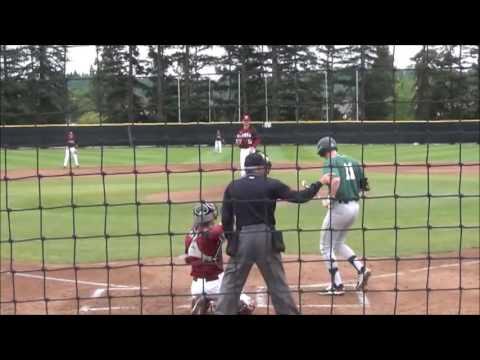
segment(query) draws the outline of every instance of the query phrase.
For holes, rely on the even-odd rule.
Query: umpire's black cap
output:
[[[247,172],[255,170],[259,168],[264,168],[268,171],[269,171],[271,167],[271,163],[268,157],[261,152],[260,151],[256,151],[256,152],[250,154],[246,157],[244,165],[245,165],[245,169]]]

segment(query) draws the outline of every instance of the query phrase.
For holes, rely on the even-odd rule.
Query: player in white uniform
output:
[[[223,139],[220,130],[217,130],[216,136],[215,139],[215,152],[222,153],[222,149]]]
[[[63,167],[65,168],[69,165],[70,161],[70,157],[72,157],[74,161],[76,167],[78,168],[79,166],[77,146],[75,139],[75,137],[73,131],[69,131],[67,134],[66,141],[65,154]]]

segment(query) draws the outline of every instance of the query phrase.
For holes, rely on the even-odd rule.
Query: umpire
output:
[[[298,203],[304,203],[312,199],[318,192],[321,186],[321,182],[316,182],[306,189],[301,191],[292,191],[290,187],[278,180],[267,177],[272,166],[269,160],[262,152],[255,152],[246,157],[245,164],[246,176],[240,179],[232,181],[225,190],[222,211],[222,221],[228,242],[227,247],[227,254],[231,256],[224,275],[216,308],[215,314],[236,314],[238,310],[238,300],[253,264],[257,265],[266,283],[271,296],[273,305],[277,314],[299,314],[298,310],[286,281],[285,272],[282,264],[280,252],[284,251],[282,233],[275,230],[275,211],[277,199],[283,199],[289,202]],[[233,229],[234,219],[236,230]]]

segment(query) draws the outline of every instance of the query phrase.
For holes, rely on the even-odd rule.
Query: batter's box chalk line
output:
[[[90,307],[86,305],[85,305],[80,308],[80,313],[96,312],[101,311],[120,310],[133,310],[138,308],[134,306],[122,306],[102,307]]]
[[[353,291],[357,288],[355,283],[345,283],[344,286],[345,290],[349,291],[354,292],[357,298],[358,303],[354,304],[302,304],[302,308],[324,308],[337,307],[341,308],[352,307],[370,307],[370,302],[366,294],[361,291]],[[266,302],[267,295],[265,286],[258,286],[256,289],[256,295],[255,295],[257,307],[261,308],[274,307],[271,303],[267,305],[267,300]],[[326,289],[330,283],[319,283],[317,284],[308,284],[297,286],[299,285],[290,285],[289,288],[293,290],[298,289],[311,289],[318,288],[319,292]]]
[[[91,297],[93,298],[97,298],[102,296],[105,292],[110,291],[136,291],[141,289],[138,287],[111,287],[109,288],[98,288],[93,292]],[[142,287],[142,290],[147,290],[150,288],[146,287]]]
[[[90,281],[79,280],[60,278],[47,276],[39,275],[24,273],[15,273],[15,277],[22,277],[50,281],[66,283],[72,283],[81,285],[92,286],[98,286],[107,288],[110,287],[110,290],[114,288],[123,289],[135,289],[139,291],[140,287],[135,287],[127,285],[123,285],[103,283]],[[147,289],[145,286],[143,289]]]
[[[104,295],[105,292],[110,291],[136,291],[141,289],[138,287],[129,287],[125,285],[116,285],[108,288],[97,288],[92,294],[91,298],[98,298]],[[127,306],[105,307],[92,307],[85,305],[80,308],[80,312],[83,313],[99,311],[120,310],[127,310],[138,309],[134,306]],[[142,287],[143,290],[147,290],[149,287]]]

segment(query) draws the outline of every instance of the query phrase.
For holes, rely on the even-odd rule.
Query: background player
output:
[[[217,130],[216,136],[215,139],[215,152],[222,153],[222,149],[223,139],[220,130]]]
[[[243,118],[243,125],[241,129],[237,132],[236,137],[236,143],[240,149],[240,159],[241,177],[245,176],[245,167],[244,165],[246,157],[250,154],[256,152],[256,147],[260,144],[260,139],[257,134],[255,129],[251,125],[251,118],[249,114],[245,114]]]
[[[324,292],[333,295],[340,295],[344,294],[344,288],[336,260],[336,256],[345,257],[358,273],[356,290],[364,289],[372,272],[356,257],[354,252],[345,242],[348,231],[356,220],[359,210],[360,191],[369,191],[368,180],[365,176],[363,169],[359,162],[348,156],[337,153],[337,145],[335,139],[331,137],[322,137],[317,144],[318,155],[326,159],[323,166],[323,175],[320,182],[328,187],[327,193],[321,192],[322,197],[326,196],[328,198],[322,202],[328,210],[323,222],[320,243],[320,249],[331,277],[331,284]]]
[[[77,153],[78,153],[77,148],[77,146],[75,138],[73,131],[69,131],[67,134],[66,139],[66,144],[64,162],[64,167],[65,169],[70,162],[70,157],[73,157],[74,162],[76,167],[78,168],[79,166],[78,158]]]
[[[199,204],[193,209],[194,223],[190,232],[186,235],[185,244],[186,262],[191,265],[191,275],[193,278],[191,286],[192,302],[192,314],[205,314],[209,310],[214,311],[216,302],[223,277],[222,244],[224,238],[223,231],[223,226],[215,223],[218,213],[216,206],[212,203],[203,202]],[[255,308],[255,302],[248,295],[241,293],[239,301],[239,314],[251,314]]]

